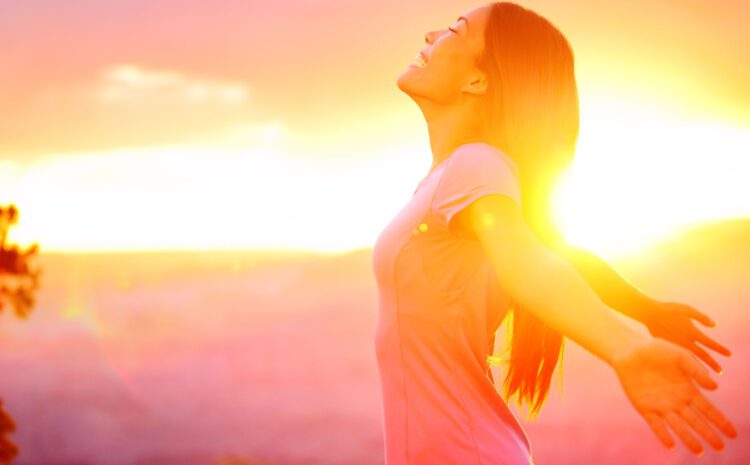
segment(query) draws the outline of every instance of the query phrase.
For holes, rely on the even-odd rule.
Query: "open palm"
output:
[[[633,349],[620,354],[613,363],[613,367],[630,402],[643,417],[657,436],[666,447],[673,448],[675,443],[667,428],[668,425],[692,452],[698,455],[702,454],[704,448],[691,431],[695,431],[715,449],[720,450],[724,447],[724,443],[711,424],[730,438],[736,437],[737,433],[733,424],[712,404],[703,395],[697,388],[693,381],[697,381],[702,388],[713,390],[719,387],[705,368],[686,350],[672,343],[663,340],[653,339]]]

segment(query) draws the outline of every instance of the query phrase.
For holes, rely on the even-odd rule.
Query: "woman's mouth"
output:
[[[419,52],[416,57],[415,60],[415,66],[420,68],[424,68],[427,64],[427,63],[426,59],[422,53],[423,52]]]

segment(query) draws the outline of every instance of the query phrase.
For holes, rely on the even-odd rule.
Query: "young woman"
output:
[[[544,18],[516,4],[494,2],[470,10],[447,29],[429,32],[416,61],[398,79],[398,87],[418,104],[427,122],[433,157],[431,169],[417,185],[410,201],[390,222],[375,241],[372,263],[378,285],[379,309],[374,341],[382,389],[386,465],[510,465],[533,463],[528,438],[506,403],[513,394],[537,412],[546,398],[552,373],[561,358],[563,337],[568,336],[613,368],[630,402],[665,446],[675,447],[669,428],[697,455],[703,448],[691,429],[716,449],[724,448],[720,433],[735,438],[736,428],[697,388],[716,389],[717,385],[695,355],[720,372],[721,368],[696,342],[727,356],[729,351],[697,330],[691,318],[710,325],[712,320],[688,305],[656,301],[634,289],[594,254],[566,245],[549,220],[549,194],[556,176],[572,161],[578,134],[578,100],[572,51],[565,37]],[[503,400],[488,374],[495,333],[506,315],[512,315],[510,358]],[[622,323],[605,304],[643,322],[657,339],[642,335]]]

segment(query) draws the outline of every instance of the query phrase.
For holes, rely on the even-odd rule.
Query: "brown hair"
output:
[[[477,64],[487,75],[488,85],[484,106],[484,122],[489,141],[512,157],[519,167],[523,214],[529,227],[546,245],[561,237],[551,219],[550,196],[557,177],[572,162],[579,132],[579,107],[572,49],[563,34],[547,20],[530,10],[511,2],[493,2],[485,32],[485,49]],[[536,416],[547,397],[556,365],[562,362],[564,337],[514,302],[511,308],[512,324],[507,324],[511,351],[504,386],[506,402],[516,393],[518,405],[529,402],[532,417]]]

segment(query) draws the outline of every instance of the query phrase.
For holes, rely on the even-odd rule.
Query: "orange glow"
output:
[[[422,45],[423,33],[453,19],[467,6],[430,4],[430,8],[371,8],[352,3],[335,10],[308,11],[300,17],[289,13],[299,6],[239,2],[221,13],[193,1],[190,6],[197,23],[160,21],[175,16],[169,5],[155,7],[154,20],[166,27],[139,27],[147,19],[120,14],[104,4],[91,7],[98,24],[38,2],[8,7],[8,17],[24,18],[3,26],[9,40],[0,41],[0,52],[12,73],[0,73],[0,195],[18,205],[22,219],[12,233],[20,244],[39,242],[47,252],[263,248],[341,251],[370,246],[383,225],[407,199],[430,165],[431,153],[422,115],[411,100],[397,90],[395,80]],[[749,41],[745,40],[750,8],[731,2],[662,2],[637,5],[615,2],[534,0],[526,4],[554,21],[568,35],[575,52],[582,111],[582,124],[577,159],[557,197],[557,218],[569,238],[608,254],[628,254],[697,221],[750,215],[750,189],[742,181],[750,145]],[[248,18],[258,18],[263,26],[248,27]],[[144,34],[135,41],[129,32],[137,28]]]

